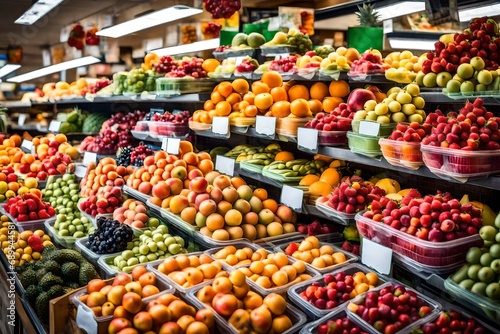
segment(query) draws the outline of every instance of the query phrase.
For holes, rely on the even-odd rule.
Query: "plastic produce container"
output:
[[[204,308],[211,309],[214,313],[216,322],[219,327],[221,333],[232,333],[236,334],[240,333],[238,330],[228,323],[228,320],[213,310],[212,306],[208,304],[203,303],[196,297],[196,293],[202,288],[207,285],[212,283],[204,283],[199,285],[196,289],[189,291],[186,297],[191,304],[196,308]],[[305,315],[300,311],[291,305],[291,303],[287,302],[286,310],[284,314],[289,317],[293,325],[290,329],[281,334],[288,334],[297,333],[301,327],[305,324],[307,320]],[[250,286],[250,291],[259,292],[254,290],[252,286]]]
[[[186,77],[184,78],[160,78],[156,79],[156,93],[160,96],[169,96],[183,94],[188,93],[192,93],[211,92],[215,86],[216,82],[209,79],[195,79],[191,77]]]
[[[317,319],[323,317],[328,314],[339,309],[344,309],[349,301],[339,304],[336,308],[330,309],[320,309],[310,303],[299,294],[304,291],[315,282],[319,282],[320,286],[325,287],[324,280],[323,281],[325,275],[316,277],[311,280],[297,284],[288,289],[288,295],[289,299],[309,316],[314,319]],[[376,273],[376,271],[372,270],[365,266],[357,263],[353,263],[328,273],[334,275],[340,272],[344,272],[348,275],[353,275],[357,272],[367,273],[372,272]],[[388,282],[388,278],[377,273],[378,281],[377,287]]]
[[[469,308],[476,310],[479,309],[489,318],[498,323],[500,322],[500,302],[495,302],[485,296],[475,294],[468,290],[464,289],[454,282],[451,278],[447,278],[444,283],[446,291],[463,304],[469,304]]]
[[[83,318],[84,323],[90,325],[90,328],[94,327],[96,331],[87,331],[87,334],[98,334],[97,328],[101,328],[102,327],[106,329],[109,323],[113,319],[113,315],[107,316],[103,316],[97,317],[89,307],[85,303],[81,302],[79,298],[87,293],[87,288],[83,288],[71,296],[71,300],[73,304],[77,307],[77,323],[79,322],[79,318],[81,319]],[[154,295],[142,299],[143,306],[145,306],[151,301],[164,294],[171,293],[173,294],[175,291],[172,286],[167,283],[162,277],[156,275],[156,285],[160,291],[160,292]],[[106,285],[111,285],[113,281],[109,281]],[[78,312],[85,313],[79,317]],[[91,314],[92,318],[88,315]]]
[[[397,123],[389,123],[387,124],[380,124],[379,135],[381,137],[386,137],[390,136],[394,128],[396,127]],[[359,134],[360,120],[353,120],[351,124],[352,126],[352,131]],[[376,123],[378,122],[367,120],[363,120],[363,122],[367,122]]]
[[[344,145],[348,143],[347,135],[347,131],[319,131],[318,139],[318,143],[319,145],[328,146],[340,146]]]
[[[105,277],[105,272],[99,267],[98,262],[99,258],[103,256],[110,255],[117,256],[121,254],[121,252],[114,253],[110,254],[99,254],[94,252],[90,250],[88,241],[88,237],[84,237],[86,238],[77,239],[75,242],[74,246],[75,250],[79,251],[88,261],[94,265],[94,266],[98,271],[101,277]]]
[[[149,201],[149,199],[146,201],[145,202],[147,207],[150,209],[151,213],[159,217],[161,217],[161,207],[155,205]]]
[[[417,291],[405,286],[407,291],[412,291],[416,294],[419,299],[423,300],[424,304],[430,307],[432,311],[431,310],[430,314],[410,324],[396,333],[400,334],[405,333],[410,333],[413,328],[418,328],[422,325],[435,319],[441,310],[442,306],[437,302],[420,293]],[[349,313],[368,329],[370,333],[377,334],[375,333],[380,333],[367,322],[362,319],[361,317],[347,309],[347,313]],[[366,292],[354,298],[351,302],[358,305],[364,302],[367,292]],[[378,291],[384,287],[389,286],[394,284],[390,282],[385,284],[384,284],[375,289],[370,291]]]
[[[352,323],[356,325],[360,328],[362,332],[368,332],[369,330],[366,325],[360,322],[358,318],[354,317],[353,314],[346,311],[345,307],[338,307],[334,312],[329,312],[321,318],[315,321],[308,323],[304,326],[300,332],[300,334],[318,334],[318,328],[322,325],[328,322],[328,321],[346,317],[349,318]]]
[[[483,177],[500,171],[500,150],[484,151],[465,151],[461,150],[437,147],[426,145],[421,145],[422,156],[424,164],[429,168],[432,173],[441,176],[455,178],[464,178]]]
[[[298,128],[304,126],[311,118],[306,117],[302,118],[296,117],[286,117],[284,118],[277,118],[276,123],[276,134],[280,135],[292,137],[297,137]]]
[[[5,203],[1,203],[3,204],[0,204],[0,212],[8,217],[10,221],[14,224],[19,232],[22,232],[26,230],[30,230],[34,231],[39,229],[44,230],[45,226],[44,224],[47,219],[42,219],[29,221],[19,222],[15,219],[7,212],[4,209]],[[54,218],[54,216],[50,218],[48,219]]]
[[[119,256],[122,252],[118,253],[105,255],[100,256],[98,260],[98,266],[102,271],[104,275],[105,280],[106,279],[114,277],[119,273],[124,272],[114,265],[113,261],[114,261],[115,257]],[[135,265],[130,267],[131,270],[125,273],[129,273],[133,270],[132,269],[140,265],[146,266],[153,261],[149,261],[144,263],[139,263]],[[153,260],[156,261],[158,260]]]
[[[196,122],[190,120],[188,124],[189,124],[189,128],[195,132],[199,132],[211,130],[212,124],[208,124],[204,123]]]
[[[189,127],[187,123],[181,124],[176,124],[171,122],[149,121],[141,121],[137,123],[140,124],[142,128],[144,122],[148,128],[149,135],[153,138],[164,137],[181,137],[187,135],[189,132]]]
[[[319,201],[316,201],[316,208],[321,212],[334,221],[346,225],[353,221],[356,215],[356,213],[351,213],[351,214],[339,211],[334,209],[323,203]]]
[[[347,132],[348,144],[350,149],[353,153],[357,153],[363,155],[375,158],[382,156],[382,152],[380,146],[378,142],[381,137],[375,136],[369,136],[356,133],[352,132]]]
[[[342,263],[336,264],[322,268],[318,268],[306,262],[306,266],[315,271],[317,271],[322,274],[326,274],[338,268],[340,268],[358,260],[358,257],[350,253],[343,250],[335,245],[319,241],[319,247],[326,245],[331,246],[335,252],[339,252],[345,254],[346,261]],[[276,246],[275,251],[278,252],[285,252],[285,250],[290,243],[280,244]],[[294,242],[300,243],[300,242],[305,239],[301,239]],[[291,259],[298,260],[295,257],[289,256]]]
[[[405,233],[386,225],[381,222],[377,222],[362,216],[363,212],[356,214],[356,225],[359,232],[365,238],[372,240],[392,249],[396,252],[426,266],[428,270],[433,267],[445,267],[462,263],[469,248],[476,246],[481,247],[482,241],[478,234],[445,242],[433,242],[420,239],[412,235]]]
[[[255,125],[256,119],[255,117],[237,117],[235,118],[230,118],[229,121],[231,126],[240,127],[247,127]]]
[[[55,223],[56,219],[55,217],[52,218],[44,222],[44,226],[47,233],[51,238],[54,241],[63,248],[68,248],[73,249],[75,246],[76,241],[84,238],[88,238],[88,236],[85,236],[81,238],[76,238],[72,236],[59,236],[57,231],[54,228]]]
[[[147,195],[140,192],[126,185],[123,186],[123,191],[130,196],[135,199],[143,202],[146,203],[148,199],[152,197],[151,195]]]
[[[415,170],[424,164],[423,162],[422,153],[420,150],[420,142],[413,142],[399,141],[382,138],[380,137],[379,142],[384,158],[392,165],[410,169]]]
[[[215,260],[218,260],[228,267],[234,269],[245,266],[248,264],[232,265],[228,264],[225,259],[218,259],[213,255],[215,254],[219,251],[223,249],[225,247],[214,247],[216,248],[211,248],[205,251],[204,253],[208,255]],[[260,249],[264,249],[260,245],[249,242],[233,242],[233,244],[232,245],[236,247],[236,250],[240,250],[246,247],[250,248],[254,252]]]

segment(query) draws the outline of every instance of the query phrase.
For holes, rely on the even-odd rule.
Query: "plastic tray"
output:
[[[332,312],[326,313],[328,314],[319,319],[315,321],[308,323],[304,326],[300,332],[300,334],[318,334],[318,328],[322,325],[328,322],[328,321],[346,317],[349,318],[352,323],[360,328],[362,332],[368,332],[367,326],[359,321],[359,319],[353,316],[352,313],[348,313],[345,308],[346,307],[341,307]]]
[[[295,53],[295,46],[287,45],[271,45],[265,46],[267,45],[262,45],[260,47],[263,56],[274,56],[278,54],[286,54]]]
[[[263,169],[262,171],[262,175],[271,179],[284,183],[291,183],[298,184],[303,177],[304,176],[285,177],[281,174],[275,173],[270,170]]]
[[[382,150],[381,152],[380,146],[378,142],[381,137],[375,136],[369,136],[356,133],[352,132],[347,132],[348,142],[350,150],[355,153],[366,155],[372,157],[378,157],[382,155]]]
[[[391,248],[396,252],[426,266],[437,267],[447,267],[464,261],[468,248],[476,246],[481,247],[482,241],[478,234],[450,241],[440,242],[433,242],[420,239],[412,235],[405,233],[386,225],[381,222],[377,222],[362,216],[363,212],[356,214],[356,225],[358,230],[361,235],[382,245]]]
[[[313,270],[318,272],[321,274],[326,274],[338,268],[344,267],[349,264],[357,261],[359,258],[351,253],[347,252],[336,246],[332,244],[323,242],[319,242],[320,247],[324,245],[328,245],[332,247],[335,252],[340,252],[345,254],[346,260],[345,262],[337,264],[323,268],[318,268],[306,262],[306,266]],[[286,248],[290,243],[289,242],[285,244],[279,244],[275,247],[275,251],[280,252],[284,252]],[[295,241],[295,242],[299,243],[306,238]],[[289,256],[291,259],[298,260],[295,257]]]
[[[328,146],[340,146],[344,145],[348,143],[347,135],[347,131],[319,131],[318,139],[318,143],[319,145]]]
[[[211,248],[205,251],[206,255],[207,254],[215,260],[219,260],[222,263],[231,268],[234,269],[246,266],[245,264],[241,265],[230,265],[224,260],[226,259],[218,259],[214,257],[214,254],[218,252],[220,250],[224,248],[225,247],[217,247],[215,248]],[[236,251],[244,248],[247,247],[251,248],[254,252],[258,250],[264,248],[260,246],[261,245],[245,242],[238,242],[231,244],[236,247]]]
[[[437,302],[431,299],[419,292],[406,286],[405,287],[407,291],[412,291],[416,294],[419,299],[423,300],[425,305],[429,306],[432,310],[429,315],[423,317],[400,330],[396,334],[410,333],[413,328],[418,328],[422,325],[435,319],[443,307]],[[378,331],[356,314],[347,309],[348,314],[349,313],[365,326],[369,331],[369,332],[374,334],[379,333]],[[361,304],[364,300],[367,293],[366,292],[354,298],[351,302],[355,304]],[[381,285],[375,289],[370,291],[378,291],[384,287],[394,284],[390,282],[385,284]]]
[[[354,222],[354,219],[356,215],[356,213],[349,214],[349,213],[342,212],[334,209],[317,200],[316,203],[316,207],[318,210],[329,218],[336,222],[343,223],[341,224],[347,225],[351,222]]]
[[[484,151],[467,151],[423,145],[421,145],[422,156],[424,164],[429,168],[432,173],[441,176],[461,179],[465,178],[482,177],[490,175],[500,171],[500,150]]]
[[[159,217],[161,217],[161,207],[158,206],[151,203],[148,198],[147,202],[146,200],[145,202],[147,207],[150,209],[151,213]]]
[[[166,137],[170,137],[174,136],[175,137],[179,136],[180,137],[184,136],[189,132],[189,128],[188,124],[176,124],[171,122],[149,121],[139,121],[138,124],[140,124],[141,128],[147,126],[149,130],[148,131],[149,135],[154,138],[158,138],[160,136]]]
[[[392,165],[410,169],[415,170],[424,164],[423,161],[422,154],[420,150],[420,142],[413,142],[399,141],[382,138],[380,138],[379,142],[384,158]]]
[[[181,78],[160,78],[156,79],[156,91],[157,95],[162,96],[169,96],[182,94],[186,93],[190,93],[211,92],[217,83],[209,79],[195,79],[189,76]]]
[[[113,259],[118,256],[123,252],[119,252],[121,253],[109,254],[100,256],[98,260],[98,267],[102,270],[105,279],[111,278],[116,276],[117,274],[122,272],[129,273],[132,271],[126,271],[126,272],[121,270],[113,264]],[[157,260],[145,262],[146,263],[139,263],[135,265],[130,267],[132,269],[140,265],[146,266],[151,263],[158,260],[157,258]]]
[[[123,191],[130,196],[137,200],[141,201],[145,203],[148,199],[152,197],[151,195],[147,195],[140,192],[126,185],[123,186]]]
[[[215,319],[220,330],[220,333],[229,333],[238,334],[239,332],[231,325],[228,322],[225,318],[213,310],[212,306],[208,304],[203,303],[196,297],[196,293],[202,288],[211,283],[200,284],[196,289],[189,291],[186,297],[190,303],[194,306],[198,308],[206,308],[212,310],[215,316]],[[291,305],[291,303],[287,302],[286,310],[284,314],[289,317],[293,325],[290,329],[281,334],[288,334],[297,333],[301,327],[305,324],[307,320],[305,315],[297,309]],[[258,292],[254,290],[252,286],[250,286],[250,291]]]
[[[390,123],[386,124],[380,124],[379,134],[378,136],[382,137],[386,137],[390,136],[394,128],[396,127],[397,123]],[[352,127],[352,131],[359,134],[360,120],[353,120],[351,123]],[[377,123],[378,122],[367,120],[362,120],[365,122]]]
[[[449,274],[454,272],[461,267],[462,263],[453,264],[445,266],[431,266],[422,264],[408,257],[401,255],[400,253],[394,252],[393,255],[393,259],[395,263],[399,263],[402,267],[407,268],[412,272],[415,272],[425,274],[429,274],[444,275]]]
[[[343,309],[349,301],[339,304],[336,308],[330,309],[320,309],[306,301],[300,294],[301,292],[305,290],[315,282],[319,282],[320,286],[324,287],[323,281],[325,274],[319,277],[316,277],[311,280],[297,284],[292,287],[288,290],[288,296],[292,302],[296,305],[308,315],[314,319],[320,318],[338,309]],[[372,272],[376,272],[363,265],[357,263],[353,263],[334,271],[328,274],[335,275],[340,272],[344,272],[348,275],[352,275],[357,272],[361,272],[365,273]],[[379,280],[377,287],[389,281],[390,280],[386,277],[377,273]]]
[[[278,118],[276,121],[276,133],[280,135],[292,137],[297,137],[298,127],[304,127],[307,122],[312,119],[308,117],[297,118],[299,117],[286,117],[284,118]]]
[[[77,239],[75,242],[75,249],[81,253],[89,262],[93,264],[96,269],[99,269],[98,262],[99,258],[103,256],[110,255],[117,256],[121,254],[121,252],[114,253],[110,254],[99,254],[94,252],[90,250],[88,243],[88,237],[84,237],[86,238]]]
[[[237,117],[235,118],[230,118],[229,121],[231,126],[242,127],[246,127],[255,125],[256,119],[255,117]]]
[[[470,308],[475,310],[479,308],[486,316],[496,322],[500,322],[500,303],[496,303],[484,296],[478,295],[471,292],[461,287],[449,278],[447,278],[444,282],[445,289],[455,298],[463,304],[470,304]]]
[[[255,49],[251,48],[248,48],[244,49],[227,49],[221,52],[213,52],[214,59],[215,58],[219,60],[223,60],[228,58],[239,57],[252,56],[255,51]]]
[[[153,141],[155,140],[155,138],[151,136],[149,132],[133,130],[130,131],[133,137],[140,140]]]
[[[26,230],[30,230],[34,231],[40,229],[44,230],[45,226],[44,224],[47,219],[43,219],[35,220],[31,221],[19,222],[15,219],[7,212],[4,209],[4,207],[5,203],[1,203],[3,204],[0,204],[0,212],[6,215],[9,219],[16,227],[19,232],[22,232]],[[55,216],[51,217],[52,218]]]
[[[265,166],[252,164],[245,161],[241,161],[240,164],[240,168],[247,171],[259,174],[262,174],[262,171],[264,167]]]
[[[56,219],[55,217],[52,218],[44,222],[45,229],[53,241],[54,241],[59,245],[64,248],[74,248],[75,246],[76,241],[80,239],[86,238],[89,236],[87,235],[81,238],[76,238],[72,236],[59,236],[57,231],[54,228],[54,226]]]
[[[207,124],[198,122],[190,121],[189,122],[189,128],[195,132],[207,131],[211,129],[212,125],[213,124]]]

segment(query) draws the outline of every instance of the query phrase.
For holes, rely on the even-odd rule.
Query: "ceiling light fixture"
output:
[[[417,12],[425,11],[425,2],[415,1],[401,1],[403,2],[398,2],[394,4],[389,5],[380,7],[379,8],[375,7],[375,11],[379,14],[379,20],[382,21],[410,14]]]
[[[20,68],[21,66],[22,65],[14,64],[8,64],[0,68],[0,78],[2,78]]]
[[[459,18],[460,22],[467,22],[477,17],[482,17],[486,16],[490,17],[498,15],[500,15],[500,4],[494,4],[490,5],[486,5],[481,7],[476,7],[467,9],[459,10]]]
[[[206,50],[215,49],[220,46],[220,42],[219,38],[212,39],[186,44],[154,50],[150,51],[161,57],[167,55],[173,55],[193,53]]]
[[[434,41],[426,40],[413,39],[397,38],[391,38],[390,36],[389,41],[390,45],[392,49],[397,49],[420,50],[424,50],[428,51],[434,49]]]
[[[42,17],[44,16],[57,6],[65,0],[38,0],[22,15],[15,22],[16,24],[31,25],[38,21]]]
[[[181,5],[176,5],[164,9],[158,10],[140,17],[100,30],[96,34],[100,36],[115,38],[121,37],[127,35],[149,28],[195,15],[202,13],[203,11],[199,9]]]
[[[55,73],[74,68],[81,67],[101,62],[100,59],[93,57],[90,56],[68,61],[54,65],[46,67],[30,72],[26,73],[7,79],[7,81],[12,82],[18,83],[27,81],[44,76]]]

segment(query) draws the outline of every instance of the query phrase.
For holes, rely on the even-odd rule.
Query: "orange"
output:
[[[290,110],[292,114],[298,117],[305,117],[310,114],[310,110],[309,103],[304,99],[300,98],[293,101],[290,106]]]
[[[19,187],[19,183],[17,182],[9,182],[8,185],[8,189],[13,191],[16,192],[18,191]]]
[[[254,190],[253,195],[260,199],[262,201],[266,200],[268,198],[268,194],[266,189],[260,188],[258,188]]]
[[[262,204],[264,209],[268,209],[274,213],[276,212],[278,208],[278,204],[277,203],[274,199],[268,199],[270,198],[263,200]]]
[[[252,84],[252,92],[257,95],[257,94],[264,93],[269,93],[270,91],[270,87],[266,84],[260,81],[254,81]]]
[[[212,161],[207,159],[203,159],[205,160],[201,160],[198,164],[198,167],[203,173],[205,175],[214,170],[214,165]]]
[[[242,101],[242,98],[240,94],[232,92],[229,96],[227,96],[226,100],[230,105],[234,105]]]
[[[290,102],[286,101],[279,101],[275,103],[274,103],[271,108],[271,112],[272,116],[279,118],[287,117],[291,113],[290,110]]]
[[[266,84],[271,88],[277,87],[281,87],[283,83],[282,77],[281,76],[278,72],[274,71],[265,71],[261,78],[261,81]]]
[[[248,117],[254,117],[258,114],[258,110],[256,106],[254,105],[248,105],[243,111],[245,116]]]
[[[315,182],[316,182],[320,180],[318,176],[314,174],[306,174],[301,180],[299,184],[299,185],[304,186],[309,186]]]
[[[338,97],[328,97],[323,100],[323,110],[328,113],[331,113],[339,104],[344,102],[342,98]]]
[[[14,140],[10,139],[6,139],[3,141],[3,145],[7,147],[15,147],[15,143]]]
[[[233,88],[230,82],[225,81],[220,83],[219,84],[217,90],[222,96],[227,97],[233,92]]]
[[[347,96],[350,92],[350,88],[348,83],[343,80],[339,80],[341,81],[332,81],[329,86],[329,90],[330,96],[335,97],[339,97],[343,98]]]
[[[225,100],[225,97],[221,95],[218,91],[215,91],[211,93],[211,100],[214,104],[218,104],[217,103]]]
[[[16,147],[20,147],[21,143],[22,140],[20,136],[16,134],[13,135],[9,138],[14,141]],[[64,134],[63,136],[65,137]]]
[[[294,160],[294,158],[293,153],[286,151],[282,151],[277,154],[276,155],[274,160],[277,161],[283,161],[287,162],[293,160]]]
[[[237,78],[239,79],[235,79],[232,83],[233,90],[238,93],[242,94],[246,94],[249,90],[249,88],[250,88],[248,83],[245,79]]]
[[[215,108],[215,104],[212,100],[209,100],[205,101],[203,108],[206,111],[214,110]]]
[[[310,91],[310,97],[313,99],[322,100],[329,95],[329,89],[327,85],[322,82],[316,82],[311,86]]]
[[[316,114],[323,111],[323,105],[321,101],[316,99],[311,99],[307,101],[309,102],[310,109],[313,114]]]
[[[288,101],[288,95],[284,88],[282,87],[275,87],[271,89],[270,94],[272,95],[273,99],[274,102],[281,101]]]
[[[255,96],[254,103],[257,108],[261,110],[265,110],[269,109],[272,105],[273,103],[273,99],[270,93],[260,93]]]
[[[206,124],[210,124],[212,123],[212,119],[209,114],[205,112],[206,113],[204,113],[200,116],[200,120],[198,120],[202,123]]]
[[[57,134],[54,139],[56,139],[54,140],[60,144],[67,142],[67,137],[63,134]]]
[[[321,175],[319,180],[325,182],[329,184],[333,187],[337,186],[340,183],[341,175],[335,168],[326,168]]]
[[[309,100],[310,97],[308,88],[306,86],[302,85],[293,85],[288,91],[289,101],[291,102],[295,100],[300,98],[302,99]]]
[[[222,102],[218,102],[215,109],[216,111],[216,115],[219,116],[227,116],[231,113],[232,109],[230,103],[226,101],[220,101]]]
[[[244,95],[243,100],[247,102],[251,105],[255,104],[254,103],[255,94],[253,92],[249,92]]]
[[[210,72],[214,72],[216,68],[220,65],[220,63],[217,59],[213,58],[209,58],[205,60],[204,61],[202,65],[203,71],[204,69],[207,73]]]
[[[250,105],[247,101],[242,101],[240,102],[239,102],[238,106],[240,111],[242,112],[244,111],[246,107]]]

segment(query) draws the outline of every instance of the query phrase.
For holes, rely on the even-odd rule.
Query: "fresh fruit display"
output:
[[[229,275],[226,271],[222,269],[222,265],[220,261],[214,260],[208,255],[200,252],[198,255],[192,254],[191,255],[181,254],[169,257],[158,265],[157,270],[168,277],[169,279],[180,287],[187,289],[195,286],[205,281],[220,277],[228,277]]]
[[[144,163],[144,159],[149,156],[153,156],[153,150],[149,147],[145,145],[141,142],[138,146],[135,146],[130,154],[130,163],[134,166],[139,167],[143,165]]]
[[[133,232],[129,225],[119,223],[118,221],[113,219],[100,216],[96,220],[96,224],[97,228],[88,237],[89,246],[90,250],[98,254],[110,254],[120,252],[126,250],[129,242],[131,242],[133,238]]]
[[[125,147],[118,149],[116,161],[118,167],[119,166],[127,167],[131,165],[131,154],[134,149],[133,147]]]
[[[349,333],[368,334],[368,332],[364,330],[360,327],[347,316],[337,318],[336,320],[329,320],[325,323],[318,326],[317,330],[318,334],[338,334]]]
[[[385,190],[376,185],[375,186],[369,182],[363,180],[357,176],[352,176],[336,186],[330,194],[318,198],[318,203],[340,212],[348,214],[352,214],[364,210],[366,206],[370,205],[374,200],[378,200],[387,193]]]
[[[124,185],[125,181],[133,171],[132,167],[117,166],[115,160],[111,158],[102,158],[96,166],[94,163],[89,164],[87,174],[82,179],[80,183],[80,193],[81,197],[88,197],[92,195],[96,195],[99,189],[105,185],[110,186],[121,187]]]
[[[77,132],[82,132],[82,128],[86,115],[81,112],[83,111],[76,106],[71,112],[67,113],[57,113],[57,120],[61,122],[61,124],[58,132],[63,134]]]
[[[86,285],[94,279],[100,278],[94,267],[78,252],[74,250],[66,249],[59,250],[52,245],[46,245],[41,252],[42,259],[33,263],[25,262],[23,265],[16,268],[19,279],[25,291],[25,297],[43,323],[49,324],[49,301],[72,291]]]
[[[225,277],[219,277],[210,285],[205,286],[196,292],[196,296],[197,302],[206,307],[213,310],[227,321],[229,325],[239,332],[249,329],[262,333],[268,333],[274,328],[273,332],[283,333],[293,327],[293,323],[289,317],[289,308],[284,297],[276,293],[272,293],[263,298],[258,294],[252,291],[245,279],[244,275],[235,271],[229,278]]]
[[[230,246],[226,246],[214,253],[209,255],[217,260],[222,261],[226,263],[231,266],[236,267],[250,264],[256,261],[262,261],[268,257],[268,253],[264,248],[259,248],[255,250],[250,247],[246,246],[241,248],[239,243],[235,246],[231,245]]]
[[[351,63],[350,73],[363,74],[361,75],[371,74],[384,73],[390,66],[382,61],[381,53],[377,50],[368,50],[362,54],[359,60],[356,60]]]
[[[324,234],[328,234],[335,233],[336,229],[334,225],[330,223],[326,223],[322,224],[319,221],[315,220],[314,222],[307,224],[297,224],[297,231],[302,234],[304,234],[310,236],[314,236]]]
[[[40,190],[37,189],[38,185],[37,179],[32,177],[26,177],[23,181],[19,180],[12,167],[5,167],[0,172],[0,178],[5,181],[0,181],[0,202],[3,202],[7,199],[20,195],[27,193],[31,193],[41,195]]]
[[[270,173],[279,175],[286,178],[291,177],[304,176],[310,174],[315,174],[319,176],[326,168],[326,164],[324,161],[320,160],[294,159],[296,160],[284,161],[275,161],[268,165],[264,166],[264,170]]]
[[[319,175],[312,174],[308,174],[303,177],[299,183],[299,185],[306,186],[308,187],[310,195],[309,200],[309,204],[316,204],[316,199],[320,196],[328,196],[337,185],[339,184],[342,177],[341,173],[334,167],[328,167]],[[330,166],[335,166],[335,161],[331,163],[330,162]]]
[[[107,87],[112,84],[112,80],[111,82],[108,78],[102,78],[97,81],[89,86],[89,88],[88,92],[92,94],[95,94],[100,91],[104,88]]]
[[[316,114],[314,119],[306,123],[304,127],[316,129],[322,131],[347,131],[351,130],[351,119],[338,117],[334,115],[329,115],[321,112]],[[343,105],[347,106],[346,104]]]
[[[182,78],[188,76],[196,79],[203,78],[207,78],[207,72],[203,68],[203,59],[195,57],[185,57],[178,62],[178,66],[174,68],[169,72],[165,75],[166,77],[177,78]]]
[[[301,285],[298,295],[314,307],[320,310],[331,310],[365,292],[373,289],[379,285],[379,279],[377,274],[373,272],[356,271],[354,267],[352,276],[343,271],[338,271],[334,274],[327,274],[318,280],[314,280],[313,284]]]
[[[430,135],[432,127],[429,123],[425,122],[423,125],[417,122],[412,122],[408,124],[399,123],[388,138],[388,139],[392,140],[408,142],[421,142],[424,137]]]
[[[299,53],[297,54],[303,55],[307,52],[311,50],[312,50],[313,46],[312,42],[308,35],[301,32],[296,29],[291,29],[289,30],[286,44],[290,45],[295,47],[294,52]]]
[[[425,324],[420,327],[420,330],[425,334],[451,333],[462,334],[470,332],[475,334],[488,333],[489,329],[485,328],[482,324],[475,319],[468,316],[458,311],[453,310],[449,310],[441,313],[436,320]]]
[[[436,84],[441,87],[445,86],[445,93],[452,94],[460,93],[465,96],[470,96],[474,94],[474,92],[498,91],[500,83],[500,78],[498,78],[499,70],[489,70],[485,69],[485,62],[481,57],[477,56],[471,58],[470,63],[465,63],[458,65],[457,72],[453,78],[451,76],[448,72],[442,72],[437,75],[436,80]]]
[[[320,69],[324,71],[349,71],[351,65],[353,61],[360,59],[360,53],[354,48],[350,48],[340,47],[335,51],[330,53],[326,56],[322,56],[323,60],[322,60],[320,65]]]
[[[68,154],[61,153],[57,151],[54,155],[45,157],[37,162],[30,163],[26,162],[30,160],[30,158],[26,156],[25,163],[19,166],[19,170],[21,173],[26,172],[26,177],[36,177],[38,180],[43,181],[49,176],[58,175],[62,175],[68,172],[73,171],[75,165],[71,163],[72,159]],[[55,143],[52,147],[58,146],[56,141],[52,141],[51,143]]]
[[[86,198],[79,204],[79,209],[89,215],[95,217],[99,214],[113,213],[115,209],[117,209],[124,200],[121,188],[116,186],[106,185],[97,189],[97,193]]]
[[[82,130],[83,133],[98,133],[102,127],[102,125],[107,118],[109,118],[105,115],[100,113],[90,113],[85,119],[83,123]]]
[[[415,81],[418,72],[422,70],[423,63],[427,58],[425,53],[419,57],[415,55],[410,51],[406,50],[400,52],[393,52],[386,56],[383,62],[391,66],[390,68],[386,69],[385,74],[386,79],[396,82],[401,83],[410,83]]]
[[[82,238],[88,235],[93,229],[93,225],[91,221],[85,217],[83,217],[79,211],[74,212],[72,211],[67,213],[63,209],[64,213],[57,214],[56,220],[53,227],[59,237],[65,237]]]
[[[328,56],[332,53],[336,51],[335,50],[331,45],[322,45],[324,46],[320,46],[314,49],[313,54],[314,52],[314,55],[318,56],[324,59],[329,57]]]
[[[13,224],[6,215],[1,215],[0,218],[1,225],[0,230],[0,237],[2,250],[6,257],[9,264],[15,267],[21,266],[25,263],[30,263],[35,262],[41,259],[43,248],[48,245],[52,245],[51,237],[42,230],[38,230],[34,231],[28,230],[21,232],[16,231],[10,232],[12,229],[8,227]]]
[[[167,56],[162,56],[158,61],[153,64],[156,73],[161,74],[165,74],[170,72],[178,67],[178,66],[177,62],[173,56],[165,55]]]
[[[250,57],[246,57],[240,64],[236,65],[236,69],[235,67],[236,72],[243,73],[250,73],[256,71],[259,66],[259,64],[257,60]]]
[[[318,239],[314,236],[308,236],[300,242],[292,242],[286,247],[285,252],[286,254],[309,264],[316,269],[323,269],[327,268],[331,269],[331,267],[347,262],[349,260],[343,252],[337,251],[331,246],[327,244],[320,243]]]
[[[123,89],[121,93],[139,94],[145,91],[155,91],[156,88],[155,83],[155,78],[151,75],[150,71],[145,71],[141,68],[135,68],[126,73],[126,77],[122,84]]]
[[[395,88],[391,89],[387,99],[382,102],[378,103],[374,100],[369,100],[364,103],[363,109],[356,112],[353,119],[357,121],[364,120],[368,120],[375,121],[382,124],[406,122],[412,122],[423,123],[426,116],[424,109],[425,101],[420,95],[420,87],[416,84],[408,84],[405,88],[400,90]]]
[[[391,284],[376,291],[369,291],[363,298],[348,304],[347,308],[373,327],[377,331],[383,333],[395,333],[415,322],[421,319],[430,318],[435,311],[435,306],[431,304],[414,291],[408,289],[401,285],[395,285]]]
[[[324,60],[319,56],[315,55],[315,51],[308,51],[302,56],[298,58],[296,64],[297,68],[302,69],[311,69],[315,70],[320,68],[321,61]]]
[[[482,222],[480,211],[471,204],[462,205],[458,199],[453,198],[451,194],[438,192],[434,195],[426,195],[423,198],[417,190],[412,189],[398,202],[390,200],[386,197],[371,201],[370,209],[363,213],[364,217],[383,223],[404,232],[415,236],[420,239],[435,242],[440,242],[449,241],[477,234]]]
[[[44,202],[36,194],[26,193],[25,194],[10,198],[7,201],[2,209],[18,222],[22,222],[40,220],[46,220],[54,216],[56,213],[55,209],[49,204],[51,203]]]
[[[184,240],[179,236],[173,236],[169,234],[167,226],[163,225],[159,225],[155,230],[147,230],[137,238],[133,238],[126,250],[122,251],[121,254],[113,258],[113,263],[120,271],[127,272],[132,271],[133,267],[140,263],[144,263],[166,258],[167,257],[181,253],[187,253]]]
[[[211,0],[204,0],[203,3],[206,10],[211,14],[213,18],[218,19],[222,18],[227,19],[231,18],[235,12],[239,11],[241,7],[241,3],[240,0],[232,0],[225,3],[221,3],[217,1]]]
[[[158,219],[153,217],[149,217],[145,204],[137,200],[129,198],[123,202],[121,207],[113,211],[113,219],[114,219],[121,223],[129,225],[136,228],[146,228],[144,227],[154,228],[158,227],[160,223]]]
[[[289,55],[291,56],[279,57],[280,58],[274,60],[269,64],[268,69],[269,70],[280,72],[290,72],[294,73],[298,71],[298,66],[296,65],[298,61],[298,57],[293,55]]]
[[[35,160],[42,160],[48,156],[54,156],[57,152],[66,154],[70,156],[74,160],[78,159],[79,156],[78,149],[69,144],[66,135],[60,133],[56,135],[50,133],[42,137],[36,137],[32,139],[34,150],[35,155]],[[28,161],[21,161],[22,164],[26,163],[28,164],[32,164],[31,159]]]
[[[257,165],[262,165],[264,166],[269,164],[276,159],[277,155],[279,160],[283,155],[287,155],[288,157],[293,159],[293,154],[285,151],[281,151],[281,147],[277,144],[270,144],[264,148],[260,147],[256,147],[240,145],[237,146],[225,154],[225,156],[230,157],[236,156],[236,162],[240,162],[245,161],[245,162]],[[279,153],[284,152],[281,154]]]
[[[159,122],[170,122],[176,124],[187,124],[190,115],[189,111],[184,111],[175,113],[167,112],[160,114],[156,113],[152,115],[150,121]]]
[[[469,249],[466,255],[466,260],[468,262],[449,278],[458,285],[463,289],[467,290],[496,302],[500,302],[500,286],[499,282],[500,266],[500,219],[497,215],[494,225],[483,225],[479,230],[479,235],[484,243],[483,248],[473,247]]]
[[[347,119],[352,120],[355,114],[355,112],[350,110],[348,107],[347,103],[342,102],[330,112],[330,115]]]

